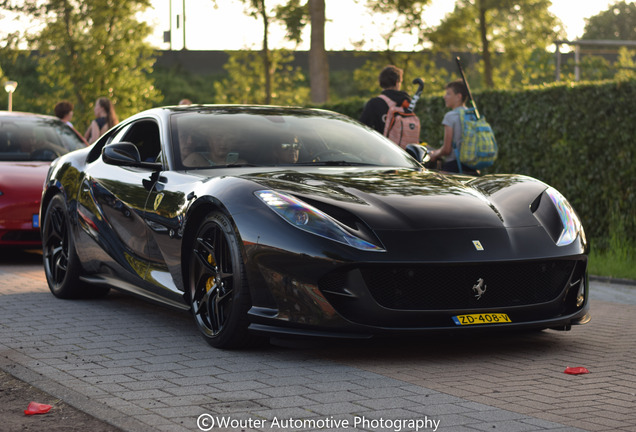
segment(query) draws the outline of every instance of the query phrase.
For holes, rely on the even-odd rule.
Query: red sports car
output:
[[[39,209],[43,185],[51,161],[68,152],[85,147],[86,143],[76,131],[55,117],[27,113],[0,111],[0,246],[41,247],[39,220]]]

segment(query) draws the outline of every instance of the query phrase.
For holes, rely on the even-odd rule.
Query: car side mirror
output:
[[[163,169],[162,163],[146,162],[141,161],[139,150],[133,143],[127,142],[121,142],[119,143],[109,144],[104,147],[102,151],[102,159],[105,163],[110,165],[121,166],[145,168],[159,171]]]
[[[406,152],[417,161],[420,163],[423,163],[425,158],[429,155],[428,154],[427,148],[419,144],[407,144],[405,148]]]

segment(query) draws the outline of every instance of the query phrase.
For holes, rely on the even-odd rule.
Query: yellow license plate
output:
[[[480,314],[474,314],[460,315],[452,317],[456,325],[464,325],[487,324],[496,324],[507,323],[512,322],[507,314],[501,313],[484,313]]]

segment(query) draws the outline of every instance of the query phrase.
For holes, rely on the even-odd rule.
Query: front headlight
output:
[[[298,229],[366,251],[385,251],[382,247],[371,243],[346,231],[339,223],[328,215],[312,206],[288,195],[269,190],[255,191],[255,195],[262,201],[272,210],[286,221]]]
[[[557,246],[565,246],[570,244],[575,241],[576,238],[582,229],[580,219],[570,204],[556,189],[549,187],[544,193],[549,196],[560,218],[562,226],[562,229],[556,242]]]

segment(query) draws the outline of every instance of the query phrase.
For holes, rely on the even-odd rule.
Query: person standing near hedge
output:
[[[403,77],[403,70],[392,65],[387,65],[381,72],[379,76],[379,85],[383,89],[381,93],[395,102],[398,106],[402,106],[404,101],[410,102],[410,97],[408,93],[400,90]],[[384,135],[386,115],[389,109],[387,102],[382,98],[378,96],[370,99],[366,104],[360,117],[359,121],[373,128],[380,133]]]
[[[110,99],[105,97],[101,97],[96,100],[94,110],[95,118],[91,123],[84,136],[89,144],[93,143],[107,131],[114,126],[119,123],[114,107]]]
[[[454,143],[457,148],[458,153],[461,147],[462,135],[460,115],[462,110],[466,110],[466,103],[468,99],[468,89],[462,80],[458,79],[449,83],[445,86],[445,93],[443,97],[445,102],[445,106],[451,109],[444,116],[442,123],[444,127],[444,135],[443,144],[441,148],[429,152],[430,159],[433,163],[443,158],[443,162],[440,168],[444,171],[458,173],[459,171],[456,155],[453,146]],[[477,175],[476,171],[462,164],[462,172],[471,175]]]
[[[57,103],[54,108],[54,113],[61,121],[65,122],[68,126],[73,127],[71,120],[73,116],[74,105],[70,102],[65,100]]]

